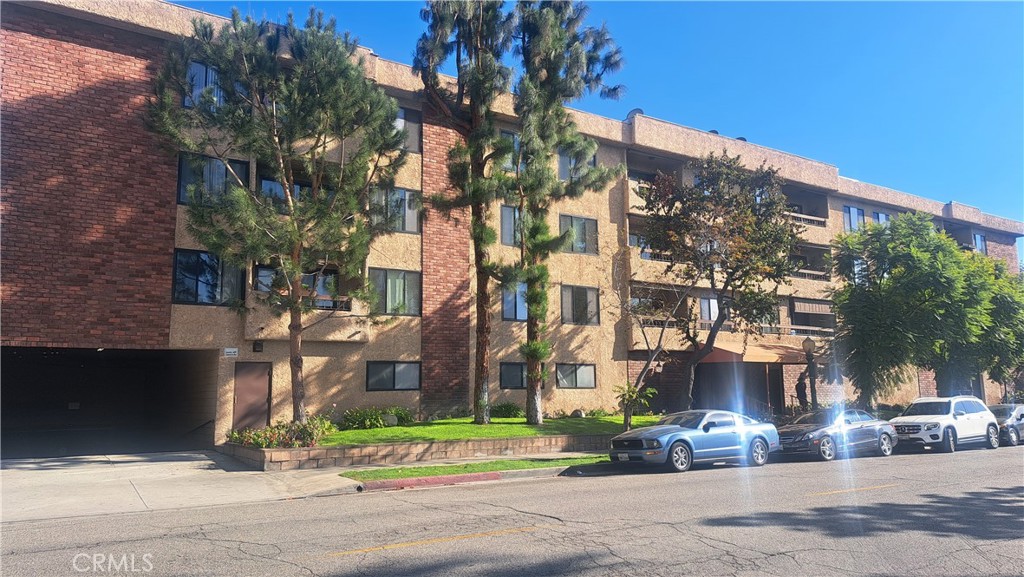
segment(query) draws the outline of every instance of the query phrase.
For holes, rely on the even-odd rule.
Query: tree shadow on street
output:
[[[923,494],[924,503],[900,503],[884,502],[859,505],[816,507],[803,511],[782,511],[712,518],[703,521],[704,525],[715,527],[777,527],[798,531],[815,531],[834,538],[870,536],[908,531],[915,531],[938,535],[956,535],[982,539],[1019,539],[1024,486],[1003,488],[988,488],[954,497],[935,494]]]

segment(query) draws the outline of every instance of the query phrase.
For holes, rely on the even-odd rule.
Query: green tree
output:
[[[496,134],[493,107],[497,98],[509,90],[512,71],[502,62],[511,45],[515,15],[504,11],[502,1],[439,0],[428,2],[421,14],[428,28],[417,44],[414,69],[421,77],[427,99],[444,121],[461,135],[463,141],[450,150],[448,156],[449,179],[455,195],[431,199],[435,207],[450,216],[453,210],[469,208],[476,280],[476,344],[473,400],[475,424],[490,423],[488,393],[491,320],[492,281],[497,276],[497,266],[492,260],[488,250],[497,238],[495,232],[489,225],[491,206],[500,195],[506,180],[501,170],[494,170],[510,155],[511,143]],[[456,61],[457,76],[453,87],[439,77],[439,69],[453,54]]]
[[[590,162],[597,149],[597,142],[580,135],[565,105],[589,92],[597,92],[606,97],[617,97],[623,88],[604,84],[604,76],[621,67],[621,55],[605,27],[597,29],[583,25],[588,10],[581,2],[517,2],[516,50],[521,59],[522,70],[514,97],[514,107],[522,125],[520,146],[513,163],[516,167],[514,184],[507,199],[518,206],[520,217],[520,260],[511,280],[526,283],[527,339],[519,348],[527,367],[527,423],[540,425],[543,421],[541,389],[543,379],[542,362],[550,356],[551,344],[545,337],[548,300],[549,272],[545,264],[552,252],[562,249],[573,237],[570,230],[555,235],[546,222],[551,205],[563,199],[581,197],[585,192],[600,190],[620,171],[619,167],[599,166]],[[566,158],[568,178],[560,179],[556,170],[558,154]]]
[[[1024,372],[1024,274],[1010,275],[1002,263],[996,263],[996,272],[992,295],[992,312],[993,326],[985,333],[986,341],[991,348],[993,361],[989,370],[990,377],[1007,389],[1021,382]]]
[[[231,21],[216,31],[210,23],[195,20],[193,34],[172,50],[158,76],[148,110],[150,126],[177,150],[214,157],[227,169],[226,185],[207,178],[189,188],[188,230],[205,248],[242,267],[254,262],[273,267],[275,273],[266,303],[278,314],[288,314],[293,420],[305,422],[302,332],[317,322],[306,319],[325,287],[336,300],[340,283],[360,280],[371,241],[391,228],[381,208],[371,206],[374,189],[391,189],[395,173],[405,160],[402,131],[396,130],[397,103],[366,78],[353,40],[337,35],[335,21],[312,9],[303,29],[296,26],[290,14],[286,26],[241,17],[234,10]],[[235,170],[231,158],[254,159],[266,184],[253,185],[249,174]],[[368,299],[371,291],[356,290],[352,295]]]
[[[869,405],[892,391],[907,379],[909,368],[914,365],[934,370],[939,394],[948,395],[970,388],[969,381],[985,370],[994,369],[1000,378],[1009,378],[1013,365],[1020,363],[1022,314],[1020,281],[1007,276],[1003,267],[988,257],[961,249],[955,240],[935,228],[932,215],[907,213],[892,220],[887,226],[869,225],[862,230],[839,236],[833,243],[835,273],[843,282],[832,293],[838,325],[833,347],[858,393],[860,404]]]
[[[799,230],[786,216],[787,201],[781,190],[781,181],[775,169],[763,165],[753,170],[744,167],[739,156],[731,157],[724,150],[722,155],[711,154],[690,164],[695,176],[692,182],[682,183],[677,175],[658,174],[652,184],[638,188],[648,220],[647,246],[667,261],[665,274],[676,296],[667,300],[669,314],[661,313],[663,318],[677,317],[676,327],[690,351],[683,368],[681,409],[689,409],[692,403],[692,388],[696,365],[713,351],[718,334],[729,322],[733,331],[757,335],[762,325],[777,322],[778,289],[794,266],[789,258],[797,245]],[[697,307],[701,297],[709,299],[707,320],[699,320]]]

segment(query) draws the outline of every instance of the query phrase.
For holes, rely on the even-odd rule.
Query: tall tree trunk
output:
[[[623,408],[623,423],[624,431],[630,431],[632,426],[633,406],[628,404]]]
[[[302,423],[306,423],[306,412],[304,402],[305,395],[303,369],[303,358],[301,349],[302,341],[302,312],[300,307],[296,305],[290,308],[289,337],[290,355],[289,359],[291,372],[293,411],[293,420]]]
[[[490,310],[490,294],[489,289],[490,277],[487,270],[487,252],[479,242],[474,242],[474,255],[476,271],[476,329],[475,370],[473,400],[474,408],[474,424],[490,424],[489,401],[489,358],[491,325]],[[474,228],[480,223],[486,223],[485,207],[475,204],[472,208]]]
[[[536,425],[543,425],[542,400],[541,396],[542,378],[541,363],[540,359],[531,356],[526,359],[527,377],[527,401],[526,412],[527,424]],[[540,320],[528,314],[527,325],[527,343],[535,343],[540,341]]]
[[[697,363],[692,358],[687,360],[682,372],[682,380],[680,392],[680,410],[690,410],[693,402],[692,393],[692,389],[695,379],[695,368]]]

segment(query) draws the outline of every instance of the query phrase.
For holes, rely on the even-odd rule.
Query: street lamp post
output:
[[[812,338],[808,336],[802,343],[802,348],[805,353],[807,364],[807,372],[810,388],[812,409],[819,409],[817,398],[816,385],[817,372],[814,357],[814,353],[816,348],[816,344]]]

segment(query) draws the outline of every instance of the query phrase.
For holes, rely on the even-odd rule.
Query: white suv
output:
[[[996,449],[999,445],[999,430],[996,418],[980,400],[972,396],[956,396],[954,397],[928,397],[916,399],[901,415],[889,421],[896,429],[899,445],[906,446],[917,444],[935,446],[943,452],[954,452],[960,443],[983,442],[987,448]]]

